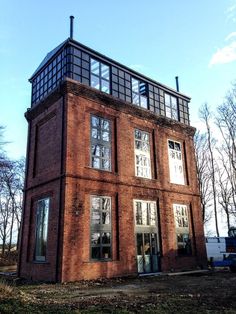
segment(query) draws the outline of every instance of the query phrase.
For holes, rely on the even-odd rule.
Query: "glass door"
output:
[[[157,235],[154,233],[138,233],[136,234],[137,254],[137,261],[138,273],[147,273],[158,272],[159,270],[158,248],[157,247]]]

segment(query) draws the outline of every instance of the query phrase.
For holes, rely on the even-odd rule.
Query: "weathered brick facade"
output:
[[[137,274],[137,258],[135,232],[135,220],[133,199],[155,201],[157,205],[158,229],[160,252],[160,271],[195,269],[206,265],[206,256],[195,161],[193,142],[194,128],[184,124],[139,108],[73,80],[66,79],[54,92],[25,114],[29,124],[27,178],[26,182],[24,215],[23,219],[19,271],[20,276],[36,280],[57,281],[62,282]],[[91,261],[90,250],[90,195],[103,195],[111,197],[112,258],[106,261]],[[111,171],[92,169],[90,159],[90,118],[91,114],[109,119],[111,123]],[[36,218],[36,201],[44,197],[51,197],[48,225],[47,254],[46,262],[36,262],[34,258]],[[189,209],[190,229],[192,252],[191,256],[177,256],[176,234],[173,207],[174,203],[187,205]],[[135,176],[134,141],[134,132],[136,128],[150,133],[151,179],[139,178]],[[170,183],[167,139],[181,142],[183,150],[185,185],[174,184]]]

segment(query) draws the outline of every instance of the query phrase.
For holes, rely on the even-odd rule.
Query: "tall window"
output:
[[[191,247],[191,243],[189,231],[189,226],[188,209],[186,205],[178,204],[173,204],[173,205],[175,220],[176,231],[177,245],[178,254],[181,255],[191,255],[192,252]]]
[[[104,196],[91,196],[91,259],[111,259],[111,198]]]
[[[49,198],[44,198],[46,199],[42,199],[37,202],[36,221],[36,231],[35,252],[35,260],[38,261],[45,261],[46,259],[47,242],[48,232],[48,224],[49,206],[49,202],[50,204]]]
[[[146,83],[140,81],[136,79],[132,78],[132,103],[141,107],[147,109],[147,90]]]
[[[135,130],[135,175],[139,177],[150,178],[151,178],[150,154],[150,138],[149,133],[136,129]]]
[[[91,58],[90,60],[91,74],[90,78],[91,84],[91,86],[106,93],[110,93],[110,71],[109,66],[106,65],[96,60]]]
[[[181,145],[179,142],[171,141],[173,140],[168,140],[168,145],[169,161],[170,181],[172,183],[185,185],[184,175],[183,164],[182,156]]]
[[[136,225],[139,226],[156,226],[157,217],[156,216],[156,203],[151,201],[140,201],[136,200],[134,201],[135,205],[135,215]]]
[[[177,98],[169,94],[165,94],[165,102],[166,116],[173,119],[178,120],[178,116],[177,103]]]
[[[95,116],[92,115],[91,118],[91,165],[93,168],[105,170],[110,171],[111,169],[111,124],[109,120],[105,119]]]

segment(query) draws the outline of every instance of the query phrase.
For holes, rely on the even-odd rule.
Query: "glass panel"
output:
[[[92,215],[91,219],[92,221],[91,220],[92,225],[95,225],[100,224],[100,211],[96,211],[94,210],[92,211]]]
[[[102,224],[110,224],[110,212],[102,212]]]
[[[156,225],[156,208],[155,203],[150,203],[149,206],[149,215],[150,225]]]
[[[99,62],[93,59],[91,59],[91,72],[94,74],[99,75]]]
[[[106,259],[111,258],[111,248],[109,247],[102,247],[102,258]]]
[[[103,146],[102,148],[101,146],[101,156],[107,158],[107,160],[110,156],[110,148],[108,148]]]
[[[92,155],[97,156],[101,156],[101,152],[100,147],[99,145],[92,145]]]
[[[100,251],[100,247],[92,247],[92,252],[91,256],[92,254],[92,259],[100,259],[101,258]]]
[[[101,64],[101,76],[107,80],[109,80],[109,67],[107,65]]]
[[[48,232],[48,223],[49,203],[49,199],[46,199],[38,201],[37,207],[36,228],[36,242],[35,255],[35,259],[41,261],[45,261],[46,259],[47,238]]]
[[[141,202],[136,202],[136,225],[142,225],[142,211]]]
[[[111,242],[111,238],[110,233],[103,233],[102,236],[102,243],[105,244],[110,244]]]
[[[132,102],[137,105],[139,105],[139,95],[135,93],[132,93]]]
[[[105,131],[102,131],[102,140],[108,142],[109,142],[109,132]]]
[[[142,235],[143,234],[139,233],[136,235],[137,245],[137,255],[142,255],[142,250],[143,246],[142,239]]]
[[[137,93],[139,93],[139,84],[138,80],[132,78],[132,91],[133,91]]]
[[[110,85],[108,81],[102,79],[101,82],[101,91],[105,92],[106,93],[110,93]]]
[[[110,170],[110,160],[108,159],[102,159],[102,169],[106,170]]]
[[[150,235],[149,233],[145,233],[144,236],[144,254],[146,255],[150,255]]]
[[[95,129],[92,129],[92,138],[95,138],[99,140],[100,138],[100,134],[99,130]]]
[[[94,116],[93,115],[91,119],[92,121],[92,126],[98,128],[100,124],[99,121],[100,123],[100,119],[98,117]]]
[[[103,197],[102,200],[102,210],[109,211],[110,211],[110,207],[111,209],[110,204],[110,198],[106,197],[107,198]]]
[[[99,78],[93,75],[91,75],[91,86],[97,89],[101,89],[100,88]]]
[[[100,244],[100,233],[92,233],[91,236],[91,243],[94,245]]]
[[[141,139],[142,137],[142,132],[140,130],[136,129],[135,130],[135,138],[137,139]]]
[[[102,129],[103,129],[107,131],[109,131],[110,127],[110,124],[108,120],[102,119],[101,120],[101,125]]]
[[[97,157],[92,157],[92,167],[98,169],[100,168],[100,159]]]
[[[147,109],[147,98],[143,96],[140,96],[140,103],[141,107]]]

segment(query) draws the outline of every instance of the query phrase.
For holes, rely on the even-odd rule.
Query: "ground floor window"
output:
[[[174,213],[175,219],[176,233],[177,249],[178,255],[191,255],[192,253],[191,241],[189,227],[189,220],[188,207],[187,205],[179,204],[173,204]]]
[[[37,201],[36,220],[36,231],[35,252],[35,260],[43,262],[46,261],[47,242],[48,234],[48,221],[49,209],[50,199],[49,198],[45,198]]]
[[[111,259],[112,254],[111,253],[111,222],[111,198],[106,196],[91,196],[91,240],[90,238],[91,244],[91,260],[102,260]]]

